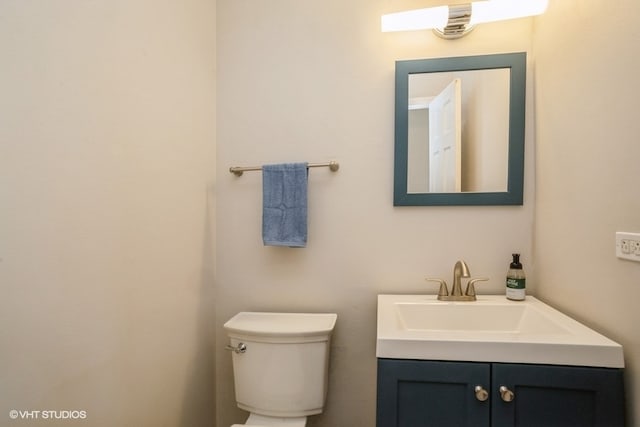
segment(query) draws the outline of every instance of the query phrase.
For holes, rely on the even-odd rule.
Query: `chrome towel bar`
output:
[[[237,176],[242,176],[243,172],[248,171],[258,171],[262,170],[262,166],[246,167],[240,167],[234,166],[229,168],[229,172],[234,174]],[[331,162],[319,163],[310,163],[306,166],[309,168],[316,167],[329,167],[331,171],[336,172],[339,168],[339,163],[336,161],[329,161]]]

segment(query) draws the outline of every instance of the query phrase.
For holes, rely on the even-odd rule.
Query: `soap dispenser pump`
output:
[[[506,280],[506,295],[507,299],[519,301],[524,300],[526,295],[525,292],[525,274],[521,263],[520,262],[520,254],[514,253],[516,254],[512,254],[512,261],[509,267]]]

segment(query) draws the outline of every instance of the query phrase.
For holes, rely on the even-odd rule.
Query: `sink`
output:
[[[471,304],[467,303],[439,304],[417,303],[397,303],[396,308],[402,327],[406,330],[421,331],[467,331],[505,333],[536,334],[569,334],[569,330],[529,304]]]
[[[525,301],[511,301],[500,295],[479,295],[475,302],[450,302],[438,301],[436,295],[378,295],[377,357],[406,359],[551,364],[620,368],[624,366],[622,347],[618,344],[535,298],[528,295]]]

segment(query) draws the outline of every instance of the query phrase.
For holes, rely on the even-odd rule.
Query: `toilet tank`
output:
[[[240,312],[224,324],[224,328],[230,339],[230,347],[237,348],[243,344],[246,348],[245,352],[233,351],[232,356],[236,399],[238,407],[247,411],[258,414],[277,417],[298,417],[322,413],[327,390],[330,338],[337,318],[336,314]]]

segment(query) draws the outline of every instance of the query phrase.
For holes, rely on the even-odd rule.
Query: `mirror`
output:
[[[401,61],[396,61],[395,152],[394,177],[394,205],[522,205],[523,198],[526,53],[504,54]]]

